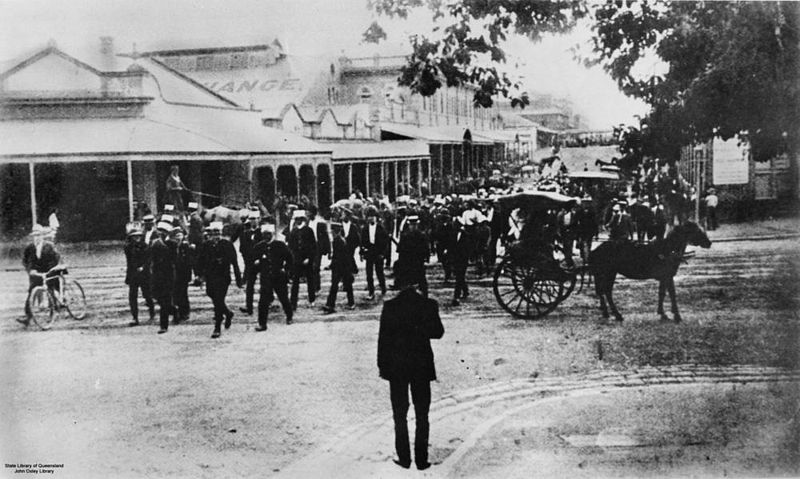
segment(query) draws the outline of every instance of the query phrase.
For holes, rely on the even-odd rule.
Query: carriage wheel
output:
[[[574,290],[577,280],[577,274],[578,270],[574,265],[570,266],[567,264],[563,250],[560,246],[556,245],[554,249],[554,258],[558,263],[558,268],[553,272],[552,276],[563,284],[563,292],[559,301],[562,301],[568,297]],[[562,270],[559,272],[556,270],[558,269]]]
[[[516,264],[507,256],[496,269],[493,280],[493,290],[498,303],[513,316],[522,319],[537,319],[544,316],[554,309],[562,299],[565,290],[563,281],[557,276],[534,266],[527,266]]]

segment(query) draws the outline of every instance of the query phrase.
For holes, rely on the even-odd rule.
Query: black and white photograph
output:
[[[800,478],[800,1],[534,0],[0,0],[0,477],[357,479],[364,478]]]

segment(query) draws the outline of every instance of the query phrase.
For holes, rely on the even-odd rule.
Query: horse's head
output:
[[[691,221],[687,221],[681,226],[688,245],[699,246],[703,248],[708,248],[711,246],[711,242],[705,232],[701,229],[697,223]]]

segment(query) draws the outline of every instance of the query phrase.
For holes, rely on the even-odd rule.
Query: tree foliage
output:
[[[469,83],[479,86],[474,98],[476,105],[489,106],[498,94],[515,98],[515,104],[526,105],[525,99],[514,97],[516,85],[496,66],[505,62],[504,42],[510,33],[521,34],[535,41],[543,35],[570,31],[582,18],[592,23],[592,51],[582,59],[587,65],[601,65],[617,83],[624,94],[647,101],[651,109],[642,125],[635,125],[640,154],[676,160],[681,146],[717,136],[727,139],[739,134],[749,140],[755,158],[762,161],[784,151],[797,152],[800,133],[800,34],[800,2],[670,2],[658,0],[613,0],[598,4],[581,1],[468,0],[369,0],[370,7],[383,16],[406,18],[412,10],[427,9],[439,26],[431,37],[419,35],[412,39],[413,51],[399,81],[423,95],[431,95],[444,84],[451,86]],[[666,72],[638,72],[640,61],[655,55],[665,64]]]

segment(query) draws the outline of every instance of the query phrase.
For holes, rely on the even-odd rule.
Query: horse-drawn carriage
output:
[[[493,290],[498,303],[513,316],[524,319],[536,319],[544,316],[554,309],[571,294],[576,284],[579,269],[573,266],[571,260],[558,243],[555,219],[559,211],[570,208],[578,203],[580,199],[553,192],[537,191],[526,191],[497,198],[504,218],[511,218],[515,230],[519,231],[519,236],[508,244],[504,257],[496,267],[493,278]]]
[[[659,281],[658,313],[662,319],[668,319],[663,308],[664,296],[669,293],[675,322],[680,321],[673,279],[681,263],[692,254],[685,253],[687,245],[709,248],[711,243],[704,231],[695,223],[687,222],[673,227],[665,239],[642,245],[631,241],[604,241],[588,255],[588,263],[580,267],[573,266],[572,251],[564,252],[558,241],[556,217],[558,212],[578,204],[579,199],[552,192],[527,191],[498,198],[505,218],[517,216],[525,219],[518,238],[506,248],[506,253],[496,268],[493,279],[494,294],[499,304],[514,317],[525,319],[535,319],[543,317],[552,311],[572,293],[575,288],[578,276],[588,272],[593,276],[603,318],[609,318],[609,307],[616,320],[623,320],[612,299],[612,290],[617,274],[633,279],[654,279]]]

